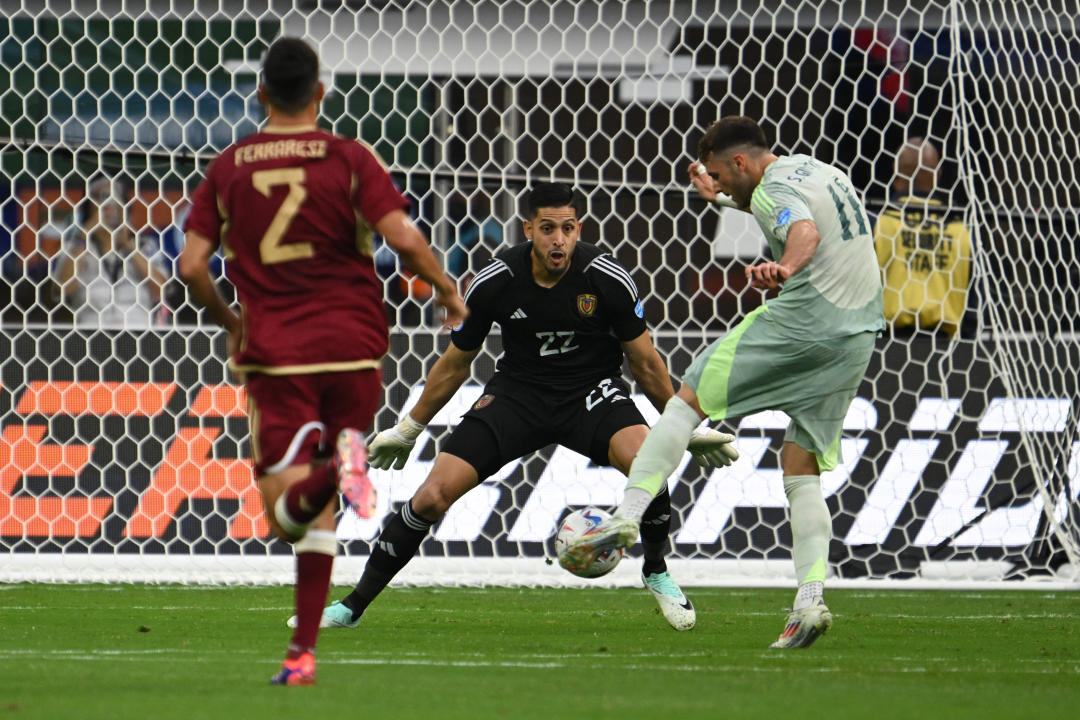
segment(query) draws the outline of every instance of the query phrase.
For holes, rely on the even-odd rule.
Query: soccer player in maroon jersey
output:
[[[361,517],[371,513],[373,491],[366,474],[366,448],[361,431],[371,426],[381,395],[380,359],[388,350],[388,337],[382,283],[375,274],[372,255],[373,231],[381,235],[409,269],[433,286],[448,328],[462,323],[468,312],[453,282],[445,275],[422,234],[405,213],[409,205],[393,183],[376,152],[361,142],[338,137],[316,128],[317,108],[324,94],[316,52],[298,38],[281,38],[270,46],[264,60],[258,98],[269,110],[265,128],[227,148],[209,167],[205,179],[194,194],[178,269],[194,296],[227,331],[231,367],[246,384],[255,472],[271,528],[278,537],[295,545],[297,624],[281,669],[271,683],[295,685],[315,683],[314,649],[336,548],[333,520],[338,486]],[[242,312],[235,313],[216,289],[208,265],[220,242],[225,251],[227,276],[236,287]],[[325,446],[336,438],[333,462],[326,462]]]

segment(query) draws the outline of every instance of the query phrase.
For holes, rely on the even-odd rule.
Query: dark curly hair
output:
[[[763,131],[756,121],[748,117],[742,116],[727,116],[715,122],[708,128],[698,144],[698,157],[702,162],[706,161],[711,154],[719,154],[733,147],[744,146],[766,151],[770,149]]]

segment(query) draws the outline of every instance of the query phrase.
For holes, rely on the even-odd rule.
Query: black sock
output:
[[[353,612],[354,622],[366,608],[391,580],[413,557],[426,537],[433,523],[417,515],[411,508],[410,502],[406,502],[398,513],[393,516],[383,529],[373,547],[361,578],[352,592],[341,602]]]
[[[665,559],[668,549],[668,541],[670,530],[670,518],[671,508],[669,490],[664,486],[643,513],[640,528],[641,539],[644,552],[644,560],[642,570],[643,574],[647,576],[652,574],[665,572],[667,568]]]

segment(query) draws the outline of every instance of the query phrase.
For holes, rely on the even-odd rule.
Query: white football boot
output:
[[[682,631],[693,629],[696,622],[696,612],[692,604],[667,571],[642,576],[642,580],[646,588],[650,590],[657,602],[666,620],[675,630]]]
[[[825,633],[833,624],[833,616],[820,596],[810,606],[790,612],[784,630],[777,640],[769,647],[775,649],[803,648],[811,646],[817,638]]]

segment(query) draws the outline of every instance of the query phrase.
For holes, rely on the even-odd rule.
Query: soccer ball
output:
[[[595,507],[588,507],[571,512],[562,522],[555,539],[555,549],[560,565],[573,574],[585,578],[597,578],[610,572],[620,563],[625,551],[619,547],[598,557],[589,567],[579,570],[567,569],[565,553],[568,546],[603,521],[611,517],[610,513]]]

